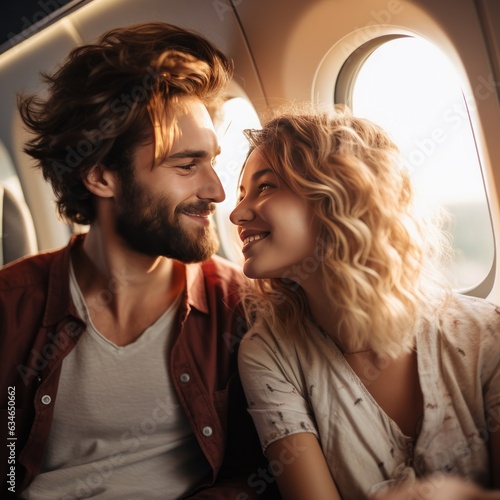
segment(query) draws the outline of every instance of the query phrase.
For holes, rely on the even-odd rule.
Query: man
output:
[[[3,491],[25,498],[73,499],[90,497],[126,499],[211,498],[247,499],[262,493],[271,497],[272,482],[258,465],[258,440],[248,419],[236,371],[236,347],[245,327],[238,309],[238,290],[244,283],[238,269],[214,256],[219,244],[210,218],[216,203],[224,200],[224,192],[213,166],[220,150],[207,108],[220,93],[231,76],[233,65],[201,36],[163,23],[151,23],[109,31],[95,43],[74,49],[63,66],[52,76],[44,75],[49,91],[46,101],[34,96],[20,96],[19,107],[24,124],[34,135],[26,148],[53,187],[60,214],[71,222],[90,226],[87,235],[74,235],[67,248],[21,260],[0,270],[0,379],[6,431],[7,457],[1,463]]]

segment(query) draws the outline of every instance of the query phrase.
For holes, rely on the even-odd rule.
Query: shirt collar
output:
[[[76,309],[71,297],[69,282],[69,273],[71,254],[73,248],[83,243],[85,235],[73,235],[68,245],[64,248],[56,253],[50,267],[47,296],[47,304],[43,321],[43,326],[47,326],[55,324],[66,317],[70,314],[78,318]]]
[[[194,263],[185,265],[186,273],[186,283],[187,301],[189,305],[206,314],[210,313],[209,312],[206,293],[205,282],[203,271],[203,263]]]
[[[68,245],[63,249],[57,253],[51,265],[48,288],[47,299],[47,306],[45,312],[43,323],[44,326],[52,325],[57,323],[68,315],[78,316],[75,305],[72,300],[69,285],[69,274],[71,254],[75,247],[82,244],[86,234],[79,235],[73,235]],[[208,315],[209,311],[206,294],[205,282],[202,263],[185,264],[187,304]]]

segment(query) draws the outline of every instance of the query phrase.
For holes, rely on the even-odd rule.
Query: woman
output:
[[[385,498],[500,498],[500,493],[483,491],[481,487],[500,488],[500,310],[484,300],[452,294],[435,276],[444,241],[436,227],[418,215],[409,175],[394,143],[384,131],[372,123],[340,110],[334,113],[286,114],[269,122],[263,129],[246,132],[252,147],[241,174],[239,202],[230,216],[243,242],[244,273],[255,280],[255,290],[247,294],[245,308],[252,327],[240,346],[239,365],[250,411],[283,496],[287,499],[358,499],[378,494]],[[479,486],[464,483],[457,477],[473,480]]]

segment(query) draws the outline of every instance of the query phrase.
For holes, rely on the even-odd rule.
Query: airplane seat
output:
[[[13,192],[0,182],[0,267],[21,257],[38,252],[38,248],[35,229],[31,214],[24,200],[19,199]]]

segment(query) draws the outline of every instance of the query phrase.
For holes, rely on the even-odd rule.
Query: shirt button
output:
[[[202,431],[203,435],[207,437],[211,436],[213,433],[213,431],[211,427],[207,426],[202,429]]]
[[[180,376],[180,380],[182,383],[186,383],[190,381],[190,375],[187,373],[182,373]]]
[[[43,395],[41,399],[42,404],[47,405],[49,405],[51,402],[51,397],[48,395]]]

